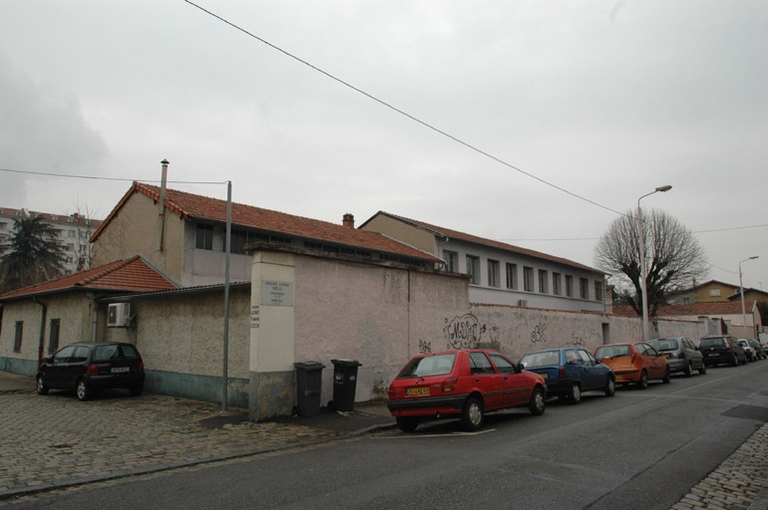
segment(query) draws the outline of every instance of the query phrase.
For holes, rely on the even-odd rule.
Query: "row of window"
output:
[[[50,319],[49,328],[49,332],[48,353],[52,354],[56,352],[58,348],[60,331],[60,318]],[[15,326],[15,330],[13,352],[17,353],[21,352],[21,349],[23,337],[23,329],[24,321],[16,321]]]
[[[575,297],[575,278],[571,275],[558,272],[541,269],[537,272],[533,267],[523,266],[523,281],[522,290],[528,292],[537,292],[543,294],[551,294],[557,296]],[[497,260],[487,259],[487,287],[501,288],[501,262]],[[466,274],[470,277],[470,284],[481,285],[480,257],[467,254],[466,259]],[[504,266],[505,288],[509,290],[518,290],[518,264],[506,262]],[[444,251],[444,258],[446,262],[446,270],[453,272],[458,272],[458,252]],[[588,278],[578,278],[578,297],[582,299],[590,299],[590,287]],[[598,301],[603,301],[603,282],[595,281],[593,298]]]

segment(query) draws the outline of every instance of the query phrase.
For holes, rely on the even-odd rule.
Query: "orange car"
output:
[[[670,383],[670,370],[665,356],[646,343],[642,342],[634,343],[617,343],[604,345],[595,350],[594,357],[611,368],[616,376],[616,383],[635,383],[641,389],[647,388],[649,380],[660,379],[665,383]]]

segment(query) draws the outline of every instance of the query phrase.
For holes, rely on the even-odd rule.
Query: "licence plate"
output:
[[[406,396],[425,395],[429,395],[430,393],[430,388],[427,386],[423,387],[417,387],[407,388],[405,392]]]
[[[130,368],[128,367],[112,367],[110,371],[112,373],[124,373],[129,372]]]
[[[708,356],[712,357],[714,356],[718,356],[718,353],[709,353]]]
[[[539,374],[543,379],[547,379],[548,375],[547,373],[541,373]]]

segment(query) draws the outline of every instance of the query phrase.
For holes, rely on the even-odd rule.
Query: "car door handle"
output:
[[[475,382],[480,382],[481,380],[481,378],[477,377],[479,378],[475,378]]]

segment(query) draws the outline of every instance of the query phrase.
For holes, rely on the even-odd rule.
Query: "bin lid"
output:
[[[326,367],[321,362],[315,361],[307,361],[303,362],[295,362],[294,365],[296,368],[310,371],[315,370],[320,370]]]
[[[335,365],[349,367],[355,367],[362,366],[362,363],[359,362],[355,360],[349,359],[332,359],[331,362]]]

